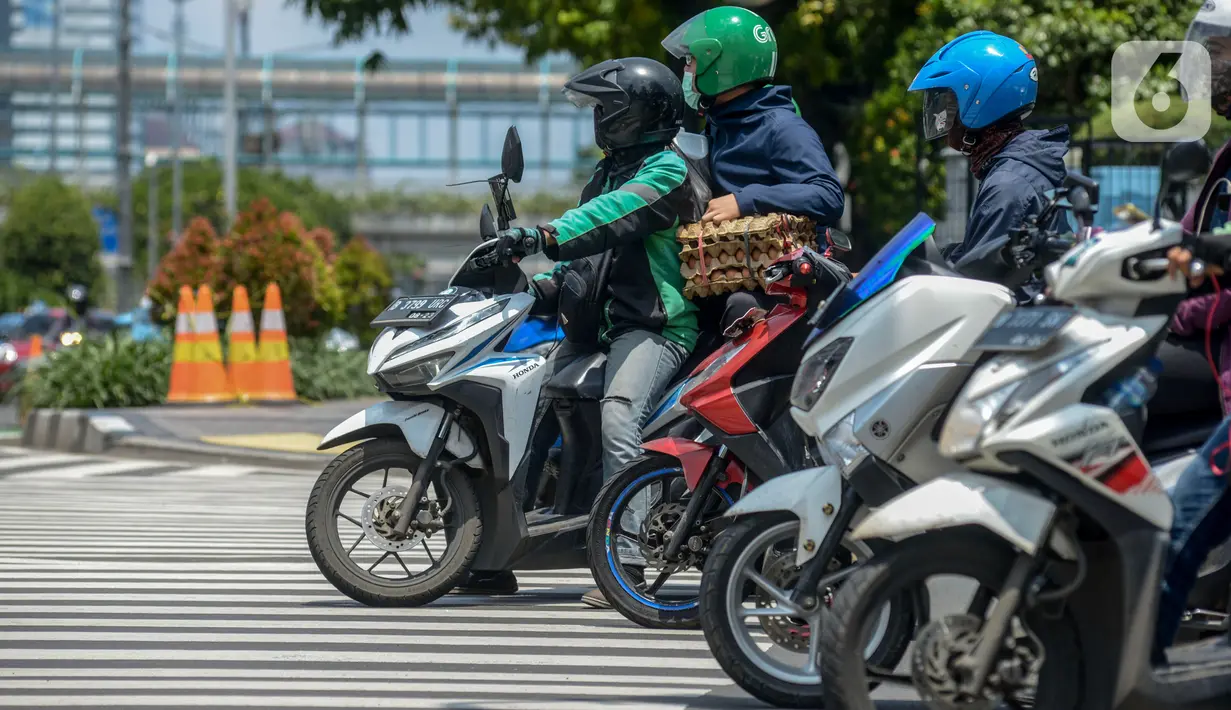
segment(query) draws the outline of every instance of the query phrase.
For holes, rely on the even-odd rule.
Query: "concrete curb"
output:
[[[164,438],[141,435],[124,417],[113,414],[95,414],[82,410],[37,409],[30,412],[21,437],[21,445],[30,448],[89,454],[107,454],[130,458],[169,460],[188,463],[215,464],[221,463],[320,472],[334,456],[327,454],[308,454],[218,445],[169,437]]]
[[[208,464],[221,463],[250,466],[300,470],[317,474],[335,457],[328,454],[308,454],[218,445],[194,441],[171,439],[160,439],[136,435],[120,437],[108,451],[112,454],[127,458],[145,458],[159,460],[169,460]]]

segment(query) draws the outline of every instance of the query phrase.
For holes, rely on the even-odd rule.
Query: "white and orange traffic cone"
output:
[[[196,348],[198,375],[197,382],[199,401],[209,403],[234,402],[235,396],[228,383],[227,374],[224,366],[221,348],[213,306],[212,291],[208,286],[203,285],[198,290],[195,316],[193,320],[196,334]]]
[[[254,325],[247,290],[242,284],[234,289],[232,301],[232,313],[227,325],[228,349],[228,373],[231,387],[240,402],[248,402],[253,395],[261,390],[261,372],[254,329]]]
[[[181,287],[177,309],[175,334],[169,386],[166,402],[171,403],[193,403],[201,401],[197,387],[198,373],[195,329],[193,323],[195,305],[191,288],[185,285]]]
[[[260,373],[260,388],[251,396],[255,400],[269,402],[285,402],[297,400],[289,357],[289,351],[280,290],[276,283],[271,283],[266,290],[261,318],[258,354]]]

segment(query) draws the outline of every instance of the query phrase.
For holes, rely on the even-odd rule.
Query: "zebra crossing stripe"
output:
[[[498,708],[538,710],[653,708],[760,707],[724,676],[699,632],[659,631],[634,626],[615,613],[582,607],[578,595],[594,586],[588,569],[518,572],[521,593],[511,597],[447,596],[423,608],[387,609],[361,606],[338,593],[320,574],[309,555],[303,529],[304,507],[313,476],[265,476],[263,470],[239,466],[194,467],[164,462],[121,462],[91,457],[0,450],[0,636],[0,707],[177,708]],[[69,542],[47,538],[48,499],[90,532]],[[407,565],[427,563],[425,553],[404,554]]]

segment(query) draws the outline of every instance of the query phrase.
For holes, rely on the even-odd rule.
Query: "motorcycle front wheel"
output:
[[[714,486],[687,535],[689,544],[682,546],[677,560],[669,561],[662,557],[669,537],[695,491],[690,492],[678,459],[660,454],[646,454],[633,461],[621,472],[605,483],[592,507],[587,536],[587,557],[593,575],[605,598],[624,617],[646,628],[671,629],[694,629],[699,627],[698,577],[713,536],[713,524],[734,502],[724,489]]]
[[[397,511],[421,460],[402,439],[374,439],[359,444],[336,457],[319,476],[308,499],[305,524],[310,553],[323,575],[343,594],[368,606],[408,607],[425,605],[454,589],[467,571],[480,546],[482,531],[477,495],[466,473],[454,467],[440,472],[426,493],[429,501],[420,508],[420,517],[431,519],[421,529],[400,537],[393,531]]]
[[[797,616],[784,610],[800,573],[795,563],[800,520],[788,513],[760,513],[746,517],[719,535],[707,560],[701,583],[701,624],[712,653],[725,672],[749,694],[778,707],[823,708],[822,674],[818,657],[822,613],[840,584],[815,590],[811,608]],[[916,622],[916,599],[906,593],[883,610],[861,657],[879,667],[894,668],[907,651]],[[846,541],[828,565],[829,574],[870,558],[870,551]]]
[[[988,609],[994,607],[996,591],[1003,585],[1018,555],[1008,544],[979,529],[959,528],[934,532],[907,539],[872,560],[849,577],[836,596],[822,629],[821,652],[825,703],[848,710],[875,710],[877,704],[871,699],[867,665],[861,653],[861,641],[878,610],[904,591],[934,581],[959,579],[974,580],[971,602],[958,604],[961,612],[937,617],[918,631],[911,656],[911,680],[929,710],[981,710],[1000,706],[995,697],[970,697],[960,690],[953,673],[961,658],[982,642],[979,634]],[[1014,707],[1033,707],[1042,710],[1078,710],[1083,690],[1083,662],[1072,618],[1061,612],[1056,619],[1040,610],[1030,610],[1018,616],[1014,626],[1015,643],[1007,645],[996,669],[1006,675],[1019,657],[1030,672],[1017,674],[1022,680],[998,693]],[[964,594],[947,595],[948,601],[960,601]]]

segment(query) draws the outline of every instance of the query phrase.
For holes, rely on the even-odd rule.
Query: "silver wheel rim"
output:
[[[785,608],[781,601],[789,596],[789,591],[774,586],[756,570],[756,564],[770,548],[779,542],[798,535],[799,522],[788,521],[776,525],[757,535],[740,553],[733,566],[733,579],[728,578],[723,612],[726,616],[726,624],[731,632],[740,651],[749,663],[770,676],[785,682],[800,685],[820,685],[822,681],[819,665],[820,617],[824,606],[820,605],[810,614],[798,609],[790,613],[749,613],[763,611],[745,609],[743,595],[744,582],[749,581],[775,598]],[[770,648],[763,650],[762,645],[753,635],[747,620],[755,616],[795,616],[807,620],[809,631],[808,654],[794,654],[768,641]],[[883,606],[865,650],[865,658],[869,656],[884,642],[889,627],[890,605]],[[860,559],[871,557],[871,551],[864,545],[844,538],[843,545]],[[775,652],[803,656],[801,664],[789,664],[775,657]],[[772,608],[763,612],[774,612]]]

